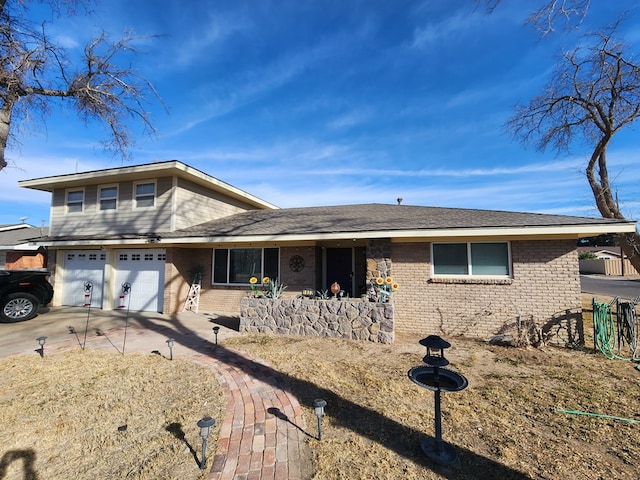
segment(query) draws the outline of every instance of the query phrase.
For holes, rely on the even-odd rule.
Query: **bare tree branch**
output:
[[[525,22],[531,25],[544,36],[557,30],[558,24],[561,24],[562,29],[574,29],[578,27],[587,15],[591,4],[591,0],[547,0],[542,3],[540,7],[530,12]],[[476,0],[476,4],[480,3],[484,3],[488,13],[491,14],[499,7],[501,0]]]
[[[559,152],[568,150],[578,142],[585,142],[593,146],[585,172],[598,209],[604,218],[624,219],[613,193],[607,166],[607,149],[615,134],[625,127],[635,122],[640,115],[640,66],[634,57],[626,53],[626,46],[614,38],[617,25],[587,37],[585,46],[564,54],[543,93],[535,97],[526,105],[517,105],[515,115],[506,123],[507,128],[523,143],[533,143],[540,150],[553,149]],[[640,237],[637,233],[625,236],[623,243],[628,248],[626,252],[636,268],[640,269]]]
[[[527,19],[527,24],[533,25],[536,30],[540,32],[543,36],[555,31],[558,24],[562,24],[562,29],[573,29],[580,25],[588,13],[591,1],[589,0],[550,0],[540,8],[532,12]]]
[[[123,54],[137,53],[134,44],[141,38],[129,34],[112,43],[106,33],[102,33],[84,48],[84,61],[75,67],[69,62],[65,49],[51,42],[46,31],[47,24],[37,25],[30,22],[27,15],[29,0],[0,0],[0,170],[6,166],[5,151],[21,121],[35,112],[45,117],[49,110],[50,99],[55,97],[71,101],[79,117],[86,122],[98,121],[107,127],[110,138],[103,143],[106,148],[126,157],[134,141],[129,126],[131,119],[142,125],[144,133],[151,134],[155,133],[147,108],[148,100],[162,101],[151,83],[143,77],[129,64],[124,63]],[[40,0],[50,7],[54,15],[75,14],[78,7],[86,11],[93,0]]]

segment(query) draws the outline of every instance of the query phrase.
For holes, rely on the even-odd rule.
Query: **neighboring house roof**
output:
[[[216,191],[231,198],[240,200],[260,209],[274,209],[278,207],[257,197],[176,160],[172,160],[141,165],[129,166],[71,174],[62,175],[19,181],[17,185],[21,187],[50,192],[57,188],[76,188],[98,183],[102,184],[114,182],[142,180],[164,176],[175,176]]]
[[[29,224],[23,223],[19,223],[21,224],[4,224],[0,225],[0,232],[5,231],[20,229],[27,228],[32,228]]]
[[[621,220],[514,212],[386,204],[362,204],[358,205],[347,205],[247,211],[170,233],[157,232],[151,242],[178,243],[273,241],[294,241],[336,239],[389,238],[469,238],[473,237],[548,238],[576,238],[607,233],[634,232],[636,227],[634,222]],[[128,235],[98,235],[49,238],[44,240],[69,244],[82,242],[133,243],[149,236],[132,233]]]
[[[0,250],[34,250],[38,248],[38,246],[29,242],[30,239],[40,239],[48,235],[48,228],[44,227],[41,228],[32,226],[27,224],[19,224],[12,226],[16,228],[5,228],[10,226],[4,225],[0,227]]]
[[[578,247],[578,253],[589,252],[593,253],[599,257],[612,256],[619,258],[621,254],[621,248],[618,246],[607,246],[605,247]]]

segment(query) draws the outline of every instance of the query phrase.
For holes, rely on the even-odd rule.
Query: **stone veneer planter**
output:
[[[262,298],[242,298],[240,304],[240,331],[340,338],[371,341],[379,343],[390,344],[394,342],[394,307],[392,303],[373,303],[357,300],[266,299]]]

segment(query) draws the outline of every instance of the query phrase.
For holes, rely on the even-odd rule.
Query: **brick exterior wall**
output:
[[[43,252],[7,252],[4,268],[8,270],[23,269],[27,269],[46,268],[46,258]]]
[[[212,286],[212,276],[213,248],[179,248],[167,249],[167,264],[165,270],[165,296],[164,301],[165,313],[181,312],[188,294],[191,279],[189,273],[190,269],[197,265],[203,266],[205,272],[201,282],[201,291],[199,303],[199,312],[212,312],[239,315],[240,309],[240,300],[247,297],[249,286],[226,286],[218,285]],[[311,247],[280,247],[280,270],[281,282],[288,287],[284,293],[283,298],[292,298],[298,295],[305,288],[313,287],[316,283],[315,279],[319,272],[320,265],[317,248]],[[299,254],[304,260],[304,268],[298,272],[293,271],[289,266],[290,258]]]
[[[313,288],[318,284],[320,284],[319,279],[321,275],[321,259],[319,250],[312,245],[307,247],[280,247],[280,280],[282,284],[287,285],[287,289],[284,296],[287,297],[298,295],[304,288]],[[303,258],[304,262],[304,268],[296,273],[289,265],[290,261],[293,256],[299,256]]]
[[[484,338],[503,332],[517,324],[518,320],[531,321],[545,333],[557,333],[558,329],[565,330],[566,340],[580,341],[576,337],[581,332],[581,299],[577,253],[574,240],[552,240],[548,241],[511,241],[513,278],[502,280],[442,280],[431,277],[430,245],[426,243],[406,243],[392,244],[392,275],[400,284],[400,288],[394,295],[393,300],[396,306],[396,331],[453,336],[457,335]]]
[[[564,340],[581,342],[581,298],[577,255],[575,240],[560,240],[538,241],[511,241],[513,278],[493,280],[434,278],[431,274],[430,243],[401,243],[379,242],[368,247],[368,273],[390,274],[401,286],[392,298],[395,308],[395,331],[423,335],[464,336],[486,338],[506,331],[520,322],[533,322],[544,334],[560,332]],[[211,286],[212,248],[181,249],[167,249],[167,265],[165,273],[165,314],[182,311],[189,287],[189,270],[197,264],[205,267],[198,311],[240,315],[240,299],[246,298],[249,291],[247,286]],[[280,247],[280,273],[282,283],[288,286],[282,298],[293,298],[304,289],[319,284],[317,280],[321,273],[320,251],[317,247]],[[303,257],[306,266],[296,273],[288,265],[294,254]],[[369,256],[375,253],[373,261]]]

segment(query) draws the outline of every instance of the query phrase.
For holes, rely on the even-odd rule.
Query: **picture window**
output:
[[[218,284],[249,284],[250,277],[257,277],[260,283],[264,277],[268,277],[272,280],[278,279],[279,269],[279,248],[233,248],[229,249],[214,249],[213,283]]]
[[[507,277],[511,275],[509,242],[470,242],[468,243],[432,243],[432,254],[433,274],[437,276],[473,276],[496,277]]]

